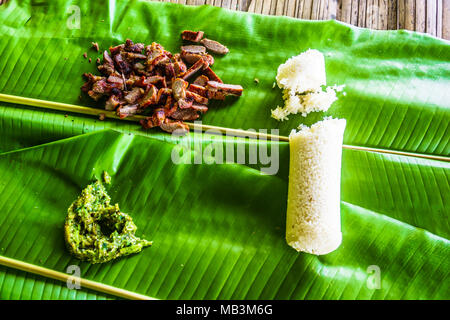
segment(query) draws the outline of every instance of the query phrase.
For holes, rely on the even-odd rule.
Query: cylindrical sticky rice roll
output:
[[[297,132],[293,131],[290,135],[290,160],[287,217],[286,230],[286,239],[288,244],[298,251],[319,255],[330,253],[338,248],[342,240],[340,217],[340,183],[343,136],[346,124],[346,119],[326,119],[309,127],[303,127]]]

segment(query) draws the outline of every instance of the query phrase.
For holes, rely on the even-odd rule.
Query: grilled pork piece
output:
[[[205,105],[200,104],[196,103],[193,103],[191,108],[201,113],[206,113],[208,111],[208,107]]]
[[[101,80],[95,82],[92,87],[92,91],[96,93],[105,94],[111,88],[109,88],[107,83],[105,79],[101,79]]]
[[[186,97],[186,90],[189,84],[189,83],[179,78],[177,78],[173,81],[172,86],[172,92],[175,99],[177,101]]]
[[[121,53],[114,55],[114,58],[113,58],[119,71],[124,74],[127,75],[131,73],[131,67],[128,61],[126,61],[123,57]]]
[[[208,68],[205,68],[203,73],[210,79],[208,80],[215,81],[220,83],[224,83],[223,82],[217,75],[210,67],[206,67]]]
[[[175,101],[175,103],[173,103],[173,99],[170,97],[167,99],[171,101],[171,102],[166,104],[164,107],[164,111],[166,115],[166,117],[171,118],[171,115],[178,109],[178,105]]]
[[[158,108],[154,110],[153,117],[153,122],[158,126],[159,126],[163,123],[166,118],[165,112],[163,108]]]
[[[110,75],[107,79],[108,82],[113,83],[118,83],[123,84],[123,80],[122,77],[114,76],[115,75]]]
[[[136,104],[132,104],[134,105],[126,105],[120,106],[117,110],[117,115],[122,119],[128,116],[137,114],[138,109],[138,105]]]
[[[178,120],[189,121],[195,120],[199,118],[199,115],[195,109],[190,108],[188,109],[177,109],[173,114],[172,112],[171,118]]]
[[[147,71],[151,72],[155,70],[155,68],[161,65],[166,65],[164,64],[170,63],[170,58],[166,55],[162,53],[163,54],[160,54],[151,59],[148,59],[146,62],[147,67]]]
[[[135,85],[143,87],[145,87],[151,84],[159,87],[162,88],[167,86],[166,83],[166,78],[162,76],[156,75],[154,76],[150,76],[146,77],[146,76],[141,77],[138,81],[135,82]]]
[[[128,39],[127,38],[124,48],[124,50],[131,52],[140,53],[144,50],[145,46],[144,44],[140,43],[134,44],[132,40]]]
[[[105,110],[111,111],[115,110],[117,106],[118,106],[120,102],[118,97],[114,95],[111,95],[109,99],[107,101],[105,105]]]
[[[186,63],[191,64],[195,64],[198,60],[202,59],[206,61],[208,65],[209,66],[214,64],[214,59],[211,55],[204,53],[192,53],[184,51],[181,52],[181,57]]]
[[[194,64],[184,73],[183,72],[182,79],[185,80],[186,80],[205,67],[207,63],[202,59],[200,59]]]
[[[193,101],[198,103],[200,104],[207,105],[209,101],[208,100],[207,98],[200,95],[196,93],[190,91],[186,91],[186,96],[189,100],[193,100]]]
[[[181,35],[182,39],[185,40],[194,42],[198,42],[203,38],[204,32],[202,31],[196,31],[198,32],[188,30],[184,30]]]
[[[209,78],[208,77],[204,75],[201,75],[195,79],[193,83],[195,85],[196,85],[200,86],[205,87],[207,83],[209,80]]]
[[[210,92],[211,90],[216,91],[221,91],[232,95],[241,96],[243,91],[243,87],[239,85],[227,84],[222,83],[214,81],[209,81],[207,84],[207,88]]]
[[[206,49],[204,46],[194,45],[189,45],[187,46],[182,46],[181,48],[181,52],[189,53],[194,54],[202,54],[206,53]]]
[[[136,102],[144,93],[144,91],[142,88],[136,87],[126,95],[125,95],[124,99],[130,104],[132,104]]]
[[[141,59],[142,60],[147,59],[147,56],[143,54],[134,52],[125,52],[124,54],[128,61],[132,61],[137,59]]]
[[[161,129],[167,132],[172,133],[176,131],[178,133],[182,135],[189,131],[189,127],[186,124],[181,121],[176,121],[166,118],[164,122],[160,126]]]
[[[188,88],[188,90],[201,96],[206,97],[207,95],[207,89],[203,86],[198,85],[194,84],[190,84]]]
[[[187,51],[182,51],[181,53],[181,57],[185,62],[189,64],[193,64],[198,61],[198,60],[202,58],[202,56],[201,54],[186,52]]]
[[[165,104],[167,103],[167,99],[170,98],[172,99],[172,89],[166,88],[160,88],[157,95],[156,102],[158,104]]]
[[[110,47],[109,50],[112,56],[113,56],[120,53],[124,49],[125,45],[126,44],[122,44],[114,47]]]
[[[175,75],[178,76],[179,76],[187,71],[187,67],[184,62],[180,60],[181,61],[177,61],[174,63],[174,67]]]
[[[115,73],[115,71],[114,62],[110,56],[107,51],[104,51],[103,56],[103,64],[101,64],[97,67],[100,72],[106,75],[110,75],[114,73]]]
[[[213,81],[209,81],[206,86],[208,94],[208,98],[213,99],[224,100],[225,96],[230,95],[241,96],[243,91],[243,87],[239,85],[225,84],[219,82]]]
[[[106,50],[103,53],[103,62],[108,64],[112,66],[114,66],[114,63],[111,57]]]
[[[230,94],[238,96],[242,94],[242,86],[224,84],[211,68],[214,63],[214,59],[207,51],[224,54],[229,51],[226,47],[213,40],[205,39],[202,31],[193,31],[185,30],[182,34],[182,39],[203,45],[186,45],[181,47],[181,53],[173,54],[167,51],[159,44],[154,42],[147,46],[141,43],[135,43],[128,38],[124,44],[110,47],[109,51],[103,51],[103,60],[97,59],[97,67],[103,76],[84,74],[85,82],[80,89],[96,101],[103,101],[105,110],[115,111],[120,118],[142,113],[149,114],[141,123],[144,128],[159,127],[166,132],[187,132],[189,128],[183,121],[199,119],[200,114],[207,112],[209,99],[223,99]],[[93,47],[96,51],[98,47],[92,42]]]
[[[181,109],[186,109],[191,108],[194,101],[194,100],[191,95],[190,97],[186,97],[177,101],[178,107]]]
[[[216,41],[205,38],[200,41],[209,51],[218,54],[226,55],[229,51],[229,49],[227,47]]]
[[[86,93],[87,93],[91,90],[93,85],[95,82],[100,80],[104,78],[103,77],[97,76],[95,76],[90,73],[84,73],[83,76],[84,77],[86,81],[81,88],[82,91]]]
[[[212,56],[208,54],[203,54],[205,55],[202,55],[203,60],[205,60],[206,61],[208,65],[203,69],[205,69],[210,66],[214,64],[215,60],[214,60],[213,56]]]
[[[147,89],[144,95],[140,100],[139,102],[139,106],[140,108],[144,108],[150,105],[156,104],[157,100],[158,89],[153,85],[151,84],[150,83],[147,87]]]
[[[208,89],[208,95],[207,95],[209,99],[216,100],[225,100],[226,96],[226,94],[224,92],[220,91],[209,91]]]
[[[92,47],[95,51],[99,52],[99,46],[97,42],[91,42],[92,46]]]
[[[175,69],[174,67],[174,63],[167,63],[165,66],[165,73],[168,78],[171,79],[175,77],[176,77]]]
[[[155,109],[153,114],[151,117],[147,117],[143,120],[139,121],[144,129],[147,129],[160,126],[164,121],[165,119],[165,114],[163,109],[159,108]]]

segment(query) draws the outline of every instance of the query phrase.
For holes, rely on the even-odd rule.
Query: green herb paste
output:
[[[137,228],[129,215],[120,211],[118,204],[111,205],[109,196],[101,181],[97,180],[96,182],[89,185],[84,189],[78,199],[73,202],[69,208],[65,223],[65,238],[68,249],[73,255],[79,259],[95,263],[103,263],[127,255],[140,252],[143,248],[152,244],[152,242],[136,237],[135,234]],[[106,172],[102,175],[105,182],[109,183],[110,177]]]

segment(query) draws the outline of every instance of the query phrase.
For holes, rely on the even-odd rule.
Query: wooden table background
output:
[[[450,40],[450,0],[158,0],[166,2],[173,2],[190,5],[200,5],[207,4],[236,10],[273,15],[283,15],[297,18],[318,20],[335,19],[358,26],[382,30],[405,29],[428,33],[434,36]]]

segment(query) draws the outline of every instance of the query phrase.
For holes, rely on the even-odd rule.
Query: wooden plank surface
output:
[[[434,36],[450,40],[450,0],[158,0],[166,2],[173,2],[190,5],[202,5],[206,4],[230,9],[270,15],[281,15],[304,19],[317,20],[335,19],[358,26],[382,30],[405,29],[428,33]]]

